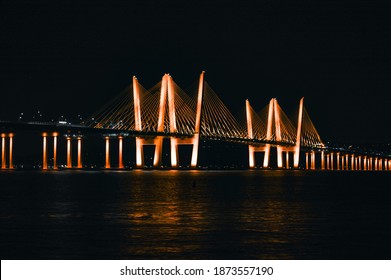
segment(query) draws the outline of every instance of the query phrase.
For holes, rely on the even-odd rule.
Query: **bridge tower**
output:
[[[140,168],[144,166],[144,160],[143,145],[155,145],[155,149],[153,165],[156,167],[160,166],[161,162],[161,158],[163,141],[163,136],[157,136],[153,138],[148,138],[136,137],[136,167]],[[140,95],[139,86],[137,78],[133,75],[133,89],[134,107],[135,129],[137,131],[142,131],[141,108],[140,99]],[[164,132],[164,120],[166,97],[167,79],[168,75],[166,73],[162,78],[160,97],[160,101],[157,132]]]
[[[298,122],[296,136],[296,142],[295,146],[291,146],[285,147],[277,144],[277,162],[278,168],[283,168],[282,153],[285,152],[286,154],[288,164],[289,161],[289,152],[292,152],[294,161],[293,165],[294,169],[299,167],[300,152],[301,138],[302,129],[303,115],[304,97],[301,97],[299,105]],[[273,99],[274,105],[273,107],[275,119],[276,133],[276,138],[277,142],[282,141],[281,134],[281,119],[277,104],[277,99]],[[311,164],[313,170],[315,167],[315,155],[313,152],[311,155]],[[286,168],[290,168],[287,165]]]
[[[178,167],[179,160],[178,155],[178,145],[193,145],[191,160],[191,167],[193,168],[197,167],[200,135],[201,131],[201,114],[203,98],[204,78],[204,70],[200,76],[197,101],[195,127],[193,137],[185,138],[179,138],[173,135],[178,132],[177,128],[176,119],[175,96],[174,83],[172,78],[169,74],[165,74],[162,79],[160,95],[158,115],[157,132],[162,134],[165,132],[164,127],[164,123],[166,115],[166,110],[168,106],[168,112],[170,140],[170,153],[171,167]],[[161,165],[163,148],[163,140],[165,136],[159,135],[152,138],[148,138],[136,137],[136,167],[144,167],[143,145],[155,145],[155,150],[153,164],[154,167],[160,167]],[[140,96],[138,81],[136,77],[133,77],[134,114],[135,116],[135,130],[142,131]]]
[[[199,81],[197,101],[196,110],[196,117],[193,137],[187,138],[180,138],[173,136],[170,137],[171,159],[171,167],[178,167],[178,145],[192,145],[192,152],[190,168],[197,168],[198,158],[199,145],[201,130],[201,118],[203,98],[204,84],[204,80],[205,70],[200,75]],[[176,120],[176,114],[174,98],[174,90],[172,78],[170,75],[168,83],[168,100],[170,128],[170,133],[177,133]]]
[[[296,134],[296,142],[294,146],[284,147],[286,146],[277,145],[277,166],[282,169],[283,165],[283,152],[287,153],[285,159],[286,168],[289,168],[289,152],[292,152],[294,157],[294,168],[298,168],[299,166],[300,151],[303,116],[304,96],[300,101],[299,105],[298,124]],[[272,141],[272,134],[273,126],[274,124],[275,136],[277,142],[282,142],[282,132],[281,128],[282,126],[281,113],[279,109],[278,103],[276,98],[274,98],[269,101],[266,134],[266,141]],[[264,158],[263,167],[266,168],[269,166],[270,150],[271,144],[267,143],[262,146],[258,146],[250,144],[249,147],[249,168],[255,168],[255,160],[254,156],[255,152],[264,152]],[[249,139],[254,139],[253,131],[253,127],[250,102],[246,100],[247,135]],[[315,162],[313,153],[312,161]]]
[[[270,150],[270,144],[266,144],[262,146],[258,145],[252,145],[250,144],[248,148],[249,152],[249,167],[254,169],[255,165],[255,152],[264,152],[264,156],[263,167],[266,168],[269,166]],[[274,102],[272,98],[269,103],[268,110],[267,128],[266,135],[266,140],[270,141],[272,136],[272,131],[273,111]],[[254,139],[253,130],[253,125],[251,113],[251,108],[249,100],[246,100],[246,108],[247,130],[247,135],[249,139]]]

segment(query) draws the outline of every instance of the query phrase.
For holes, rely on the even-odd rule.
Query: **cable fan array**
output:
[[[206,81],[203,86],[203,94],[201,114],[201,137],[211,139],[243,142],[255,140],[259,142],[292,145],[296,144],[297,128],[287,116],[274,98],[258,113],[249,105],[244,117],[238,121]],[[141,132],[148,133],[158,133],[187,137],[193,136],[195,132],[195,122],[197,102],[197,93],[192,97],[188,96],[173,80],[167,73],[161,81],[148,90],[137,84],[139,102],[141,114]],[[135,119],[135,85],[130,85],[111,101],[89,117],[83,124],[93,128],[97,128],[137,132]],[[304,107],[302,121],[301,146],[323,148],[323,143],[305,108]]]

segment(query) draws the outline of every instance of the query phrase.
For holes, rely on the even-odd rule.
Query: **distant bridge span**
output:
[[[43,139],[43,154],[42,169],[48,169],[47,158],[47,137],[53,137],[54,149],[54,161],[53,168],[57,169],[57,136],[64,135],[67,139],[67,167],[73,167],[70,154],[72,137],[77,139],[78,153],[77,168],[83,168],[81,150],[83,136],[93,134],[102,135],[106,140],[106,169],[111,167],[109,152],[110,138],[118,138],[120,152],[118,167],[123,169],[122,154],[122,142],[124,137],[136,138],[136,167],[142,168],[144,164],[143,146],[148,145],[155,146],[153,165],[157,168],[161,167],[164,137],[170,139],[170,151],[171,167],[178,168],[178,145],[192,145],[191,167],[195,169],[198,165],[199,142],[203,139],[240,143],[248,146],[249,168],[256,167],[255,153],[264,153],[262,168],[268,168],[271,148],[275,146],[277,153],[277,168],[299,168],[301,152],[305,152],[305,169],[316,169],[316,154],[320,154],[320,169],[379,170],[391,170],[391,160],[377,155],[357,154],[334,150],[324,145],[304,106],[304,98],[300,99],[297,118],[293,121],[288,118],[274,97],[258,114],[251,106],[249,100],[245,100],[245,108],[242,118],[234,117],[217,95],[204,79],[205,72],[201,72],[197,92],[193,98],[186,94],[173,80],[169,74],[165,74],[160,82],[147,91],[134,76],[132,84],[118,96],[80,124],[69,124],[34,122],[18,122],[0,121],[2,144],[2,169],[13,168],[12,155],[14,134],[18,131],[41,131]],[[7,166],[5,153],[7,138],[9,145],[9,161]],[[290,166],[289,154],[293,154],[293,166]]]

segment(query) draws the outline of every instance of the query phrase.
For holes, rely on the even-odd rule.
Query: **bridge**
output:
[[[105,169],[112,168],[110,157],[112,139],[118,139],[118,164],[114,165],[120,169],[124,169],[123,156],[123,138],[135,138],[135,168],[145,167],[144,146],[154,146],[153,167],[160,168],[162,164],[163,140],[169,139],[171,168],[177,168],[179,164],[178,145],[191,145],[191,159],[189,167],[198,168],[200,140],[208,140],[232,142],[248,146],[248,167],[253,168],[260,165],[264,168],[269,168],[272,149],[276,151],[277,168],[285,169],[296,168],[331,170],[391,170],[391,159],[386,156],[374,153],[338,149],[326,146],[321,139],[304,105],[304,97],[299,100],[297,117],[292,120],[286,116],[275,97],[260,111],[256,112],[251,105],[249,100],[245,100],[242,115],[235,117],[205,80],[205,73],[201,72],[195,96],[190,96],[177,85],[169,74],[165,74],[160,82],[148,90],[141,85],[135,76],[132,80],[132,84],[116,97],[80,124],[72,125],[66,123],[0,122],[1,142],[1,169],[13,169],[13,140],[18,131],[32,130],[39,131],[42,137],[42,169],[58,169],[57,155],[58,137],[63,135],[66,139],[66,168],[83,168],[82,157],[82,145],[85,134],[97,134],[103,136],[105,143]],[[53,139],[53,164],[49,168],[48,161],[48,137]],[[77,162],[74,166],[72,159],[72,140],[77,140]],[[262,164],[256,163],[255,153],[261,153],[263,157]]]

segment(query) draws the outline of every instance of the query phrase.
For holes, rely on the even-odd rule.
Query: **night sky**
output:
[[[16,120],[21,111],[27,116],[39,109],[46,118],[62,116],[73,117],[79,114],[86,116],[96,110],[130,84],[132,75],[136,75],[143,86],[148,88],[158,83],[164,73],[170,73],[176,83],[185,89],[196,82],[202,69],[206,71],[206,80],[234,114],[244,107],[245,98],[249,98],[256,111],[266,106],[270,98],[275,97],[288,115],[296,111],[300,97],[305,96],[305,105],[323,140],[347,143],[382,143],[391,141],[390,123],[391,85],[391,9],[382,2],[357,0],[353,5],[343,1],[287,1],[269,0],[247,1],[175,1],[150,1],[146,0],[82,4],[68,1],[33,1],[1,0],[0,5],[0,120]]]

